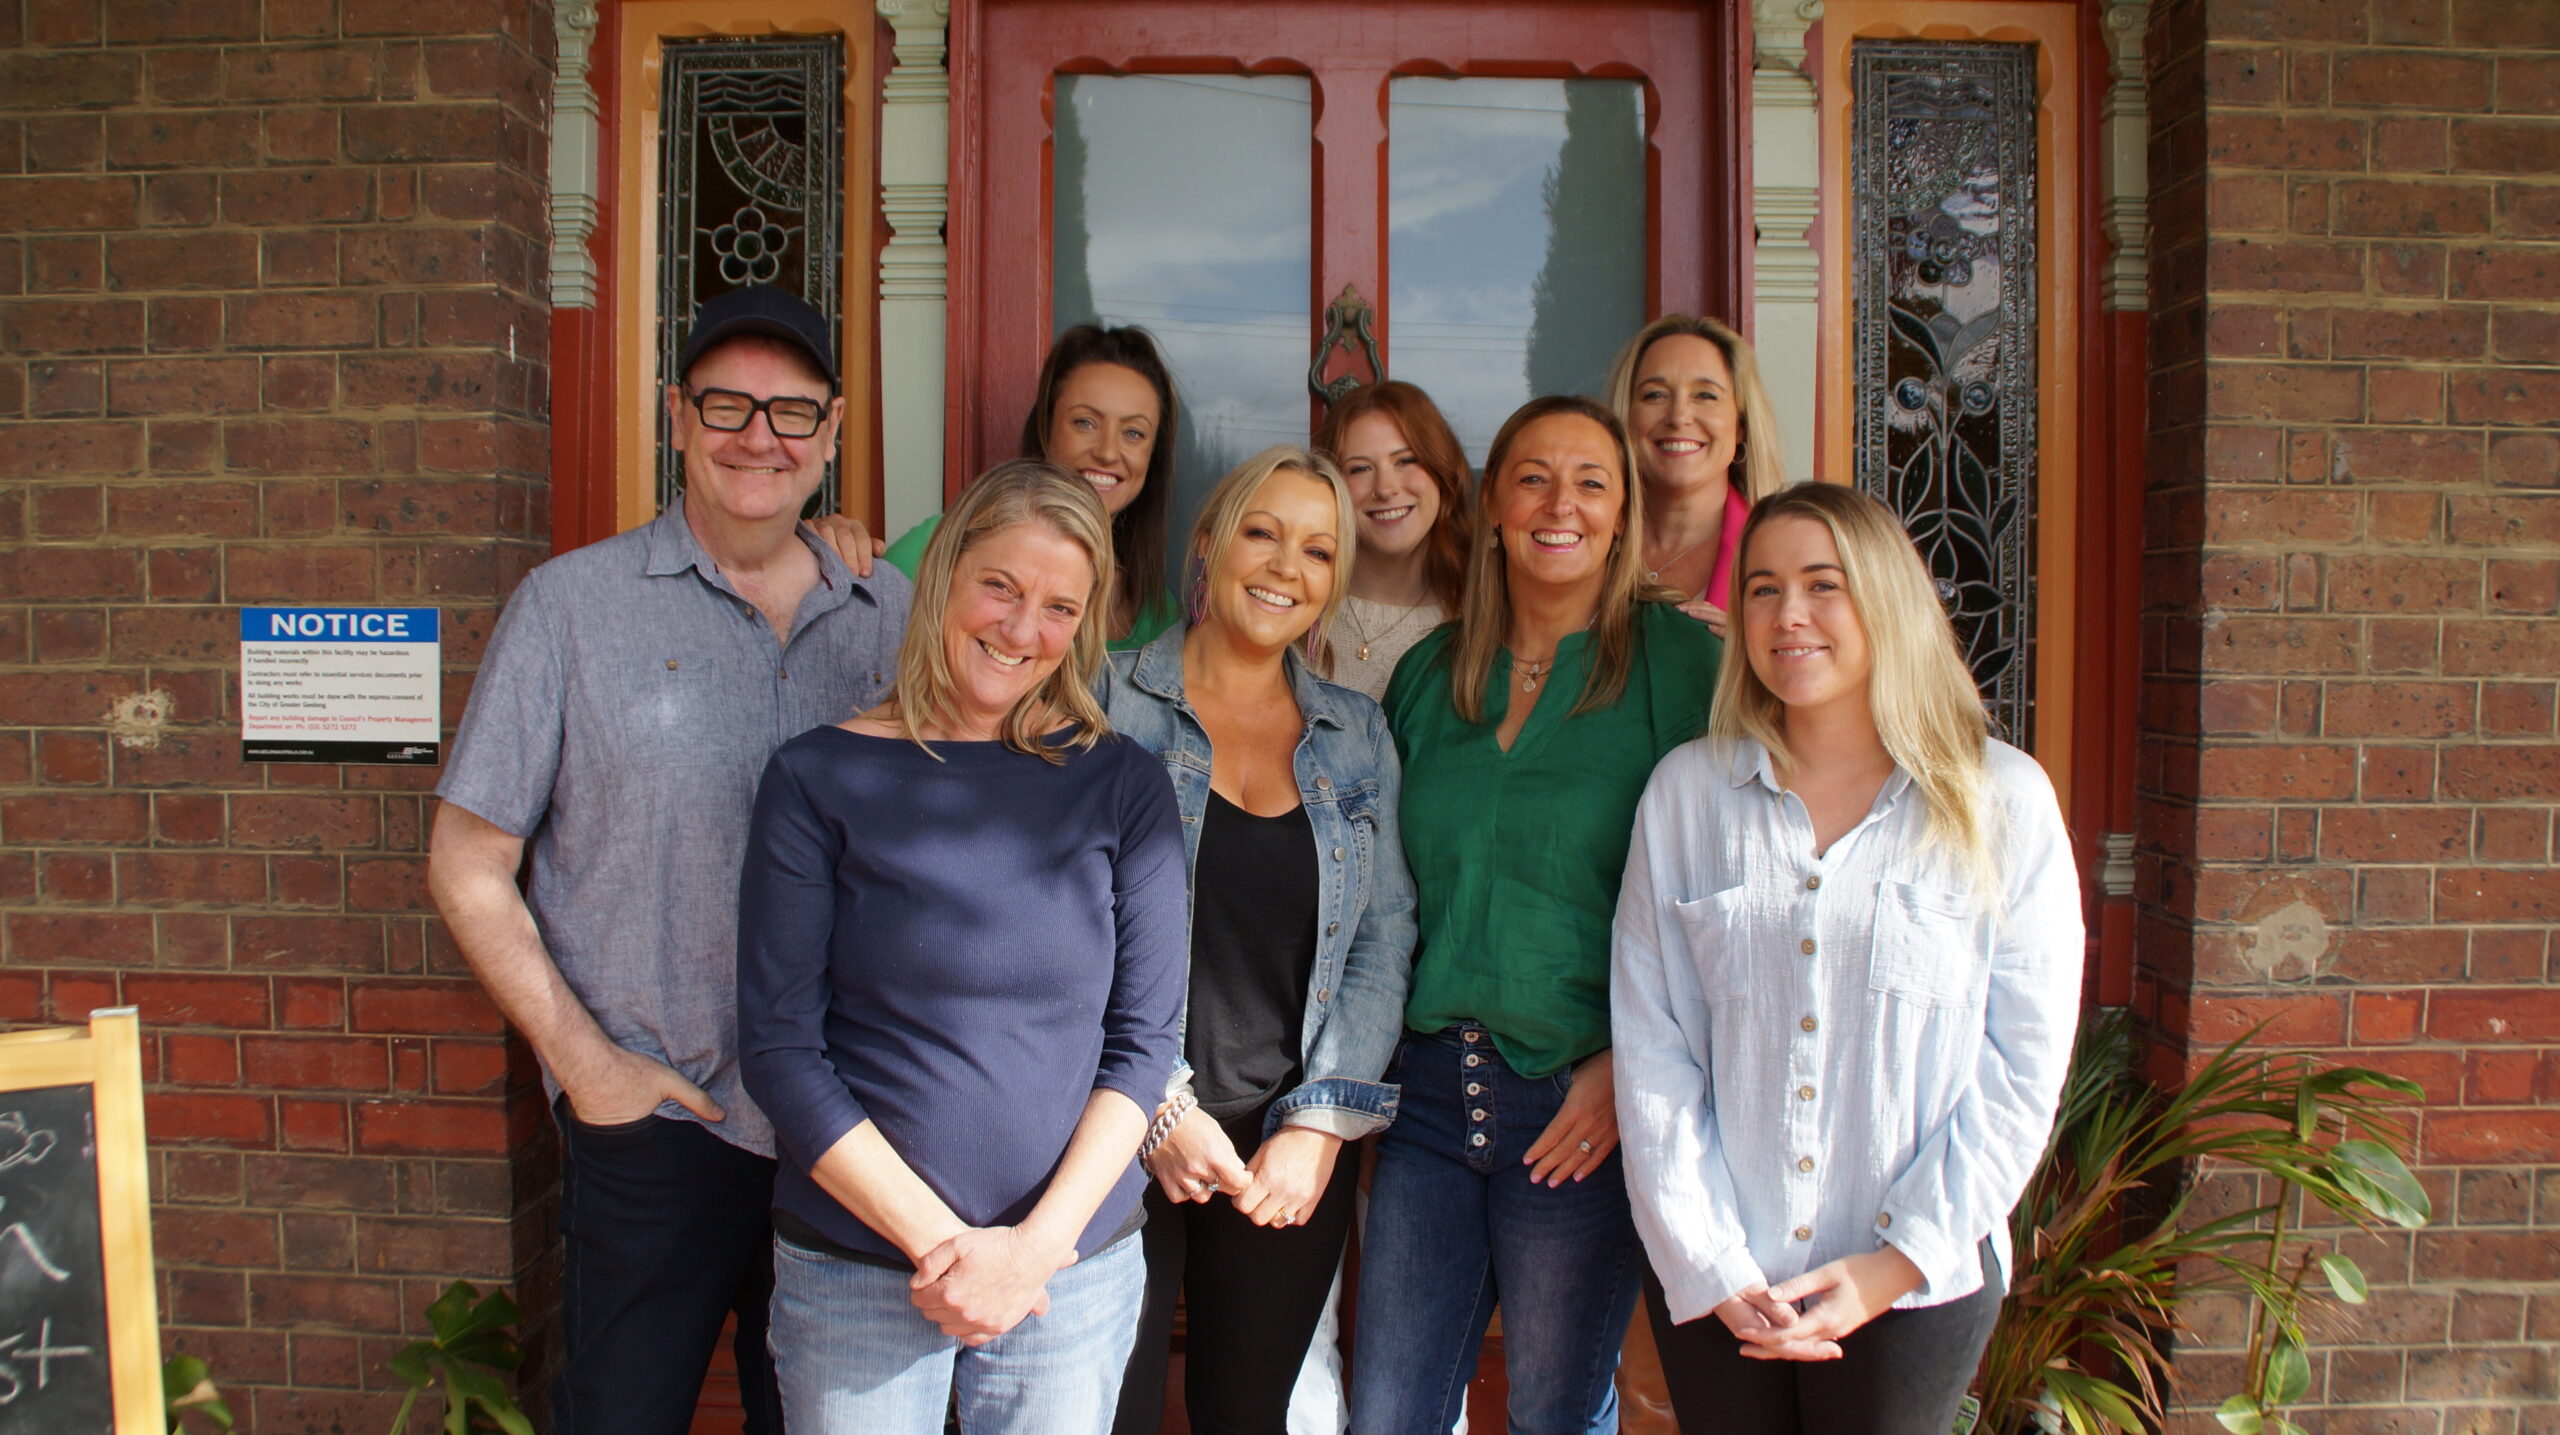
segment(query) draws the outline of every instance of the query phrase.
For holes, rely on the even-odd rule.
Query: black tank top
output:
[[[1304,1010],[1315,956],[1318,875],[1311,821],[1303,804],[1275,818],[1252,815],[1212,791],[1200,834],[1195,876],[1186,1054],[1194,1069],[1193,1092],[1208,1115],[1222,1119],[1253,1109],[1299,1083]]]

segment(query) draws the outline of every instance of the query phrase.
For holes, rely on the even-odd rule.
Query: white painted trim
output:
[[[893,538],[942,509],[949,252],[943,235],[948,209],[949,76],[946,65],[949,0],[876,0],[877,11],[893,27],[895,65],[884,80],[880,124],[881,205],[892,234],[881,254],[878,291],[884,537]]]
[[[1817,95],[1806,57],[1806,31],[1822,14],[1823,0],[1753,0],[1754,65],[1752,74],[1753,274],[1753,339],[1765,388],[1777,413],[1780,445],[1793,479],[1811,475],[1815,452],[1815,404],[1820,323],[1820,257],[1806,236],[1820,213],[1820,167]]]
[[[2100,103],[2102,177],[2099,222],[2113,250],[2100,277],[2101,308],[2113,312],[2143,312],[2148,308],[2147,197],[2148,112],[2143,48],[2148,19],[2148,0],[2108,0],[2101,27],[2111,55],[2111,83]]]
[[[552,94],[550,297],[555,308],[592,309],[597,296],[597,268],[587,243],[598,220],[600,114],[596,93],[588,81],[589,49],[597,26],[599,0],[560,0],[553,16],[559,54]]]

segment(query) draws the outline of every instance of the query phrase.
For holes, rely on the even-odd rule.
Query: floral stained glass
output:
[[[659,288],[661,384],[669,383],[691,315],[701,302],[749,284],[776,285],[807,298],[840,331],[844,49],[840,35],[789,38],[669,40],[663,58]],[[681,459],[668,448],[662,413],[657,497],[661,508],[682,489]],[[831,463],[809,512],[831,511],[837,506],[838,467]]]
[[[2033,739],[2037,423],[2034,46],[2024,44],[1861,41],[1852,49],[1854,239],[1855,481],[1896,509],[1924,554],[2000,736],[2024,746]]]

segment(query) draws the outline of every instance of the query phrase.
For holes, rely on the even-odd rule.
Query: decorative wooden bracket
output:
[[[1322,373],[1335,350],[1351,351],[1355,336],[1369,369],[1371,383],[1385,379],[1373,326],[1374,308],[1348,282],[1325,311],[1325,329],[1308,372],[1308,385],[1312,393],[1328,406],[1361,385],[1363,381],[1348,373],[1326,382]]]

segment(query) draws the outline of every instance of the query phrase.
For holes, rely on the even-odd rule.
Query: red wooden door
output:
[[[1308,177],[1312,256],[1305,302],[1310,355],[1327,301],[1351,284],[1377,309],[1382,349],[1391,355],[1397,326],[1389,285],[1389,85],[1400,76],[1626,79],[1642,84],[1647,228],[1644,238],[1645,307],[1739,315],[1743,294],[1741,116],[1747,81],[1739,5],[1668,0],[1318,0],[1209,4],[1188,0],[962,0],[953,13],[954,104],[948,482],[955,484],[1012,449],[1053,324],[1051,160],[1060,75],[1297,75],[1313,90]]]

